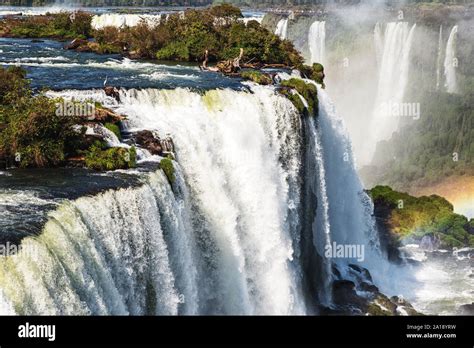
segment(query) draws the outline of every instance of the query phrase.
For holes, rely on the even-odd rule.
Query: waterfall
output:
[[[379,252],[370,199],[365,193],[356,172],[350,141],[343,125],[325,91],[318,87],[319,116],[302,118],[291,102],[270,87],[251,85],[251,92],[222,89],[199,93],[185,89],[165,90],[149,89],[120,91],[120,102],[105,96],[104,91],[65,91],[63,95],[74,96],[76,100],[94,98],[118,112],[127,115],[127,131],[146,129],[172,134],[176,146],[175,181],[171,184],[161,170],[146,174],[141,186],[107,191],[98,195],[64,202],[54,211],[38,237],[24,238],[19,254],[0,259],[0,314],[74,314],[121,315],[236,314],[315,314],[319,305],[331,306],[332,270],[334,264],[348,278],[347,263],[358,263],[355,259],[333,259],[324,255],[325,248],[330,242],[365,245],[365,259],[361,263],[377,276],[386,272],[386,264]]]
[[[121,28],[126,27],[133,27],[137,25],[141,22],[143,22],[150,26],[154,26],[160,23],[161,18],[161,14],[157,15],[143,14],[129,14],[107,13],[93,16],[91,24],[94,29],[101,29],[109,26]]]
[[[287,17],[286,19],[282,19],[278,22],[275,32],[276,36],[277,35],[282,39],[287,39],[288,21]]]
[[[319,63],[324,65],[325,59],[325,42],[326,38],[325,23],[324,21],[315,21],[311,26],[309,30],[308,38],[308,42],[311,55],[311,63]]]
[[[392,134],[396,129],[398,125],[398,118],[390,114],[390,108],[386,106],[396,104],[403,102],[404,94],[408,79],[408,75],[410,63],[410,54],[416,23],[409,29],[408,23],[404,22],[392,22],[387,24],[384,34],[382,55],[380,61],[379,76],[377,92],[373,111],[370,123],[370,135],[365,144],[365,150],[361,152],[364,156],[359,159],[362,164],[369,163],[372,158],[376,145],[378,141],[390,138]],[[378,37],[377,30],[375,30],[376,42],[380,40]]]
[[[436,89],[439,90],[441,78],[441,73],[442,55],[442,44],[443,42],[442,37],[443,33],[442,29],[442,25],[441,24],[439,31],[438,48],[438,52],[436,74]]]
[[[457,66],[456,49],[456,38],[458,30],[458,26],[456,24],[452,29],[449,36],[446,47],[446,53],[444,63],[445,86],[448,93],[457,93],[457,87],[456,70]]]
[[[379,67],[380,67],[382,59],[384,43],[383,45],[383,39],[382,30],[380,25],[381,24],[377,22],[374,29],[374,40],[376,55],[376,59]]]

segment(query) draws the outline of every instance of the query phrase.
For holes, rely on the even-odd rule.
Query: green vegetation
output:
[[[74,123],[74,117],[64,117],[56,115],[56,100],[41,96],[33,97],[28,82],[25,78],[25,71],[16,67],[11,67],[7,69],[0,68],[0,156],[22,167],[37,167],[56,166],[62,163],[68,154],[72,153],[77,145],[80,135],[71,128]]]
[[[171,185],[172,184],[175,182],[176,178],[175,178],[173,162],[171,158],[168,157],[163,159],[160,162],[160,168],[162,169],[166,176]]]
[[[27,38],[51,38],[62,39],[85,38],[90,37],[92,32],[91,22],[92,16],[85,12],[79,11],[71,14],[64,12],[54,14],[50,14],[42,16],[28,16],[20,18],[9,18],[5,19],[0,22],[0,33],[4,36],[9,36]]]
[[[286,80],[281,83],[281,87],[292,89],[299,93],[306,101],[308,105],[307,110],[308,114],[317,116],[318,106],[318,102],[317,89],[315,85],[304,81],[300,79],[292,78],[293,79]],[[288,97],[293,103],[298,110],[303,114],[306,108],[301,100],[298,95],[293,92],[284,89],[280,92]]]
[[[134,168],[136,165],[136,150],[134,146],[129,149],[120,147],[106,148],[103,143],[97,141],[86,151],[85,158],[85,163],[88,168],[101,171],[108,170],[125,169]]]
[[[420,107],[420,120],[404,120],[407,124],[394,134],[390,140],[379,142],[373,163],[376,168],[367,168],[364,175],[370,183],[381,183],[398,188],[413,187],[434,184],[453,175],[474,175],[474,107],[474,94],[466,95],[452,95],[445,93],[433,93],[423,98]]]
[[[117,124],[109,123],[105,123],[105,128],[106,128],[115,134],[120,141],[122,139],[121,134],[120,128]]]
[[[311,66],[303,65],[299,67],[300,72],[301,71],[302,75],[309,79],[313,80],[322,86],[322,88],[325,88],[324,79],[325,75],[324,72],[324,68],[322,64],[318,63],[315,63]]]
[[[239,57],[240,48],[244,49],[243,62],[271,64],[283,64],[297,68],[304,60],[291,42],[284,40],[261,26],[257,21],[244,22],[239,20],[243,15],[238,8],[226,4],[200,10],[192,9],[185,10],[184,14],[174,13],[154,27],[150,27],[144,21],[135,27],[119,28],[108,27],[98,30],[91,30],[91,15],[83,12],[52,14],[20,18],[8,18],[0,23],[0,36],[27,37],[36,38],[40,37],[65,39],[80,38],[93,38],[93,42],[82,41],[75,49],[100,53],[120,53],[136,58],[183,61],[203,61],[207,49],[209,53],[209,61],[220,61]]]
[[[73,157],[80,158],[83,154],[86,167],[97,170],[108,170],[132,168],[136,166],[136,151],[133,147],[129,150],[122,148],[107,148],[103,142],[97,141],[91,145],[85,133],[87,127],[81,126],[81,118],[73,115],[67,116],[58,112],[57,105],[63,105],[64,101],[60,99],[53,99],[40,95],[33,95],[28,82],[25,77],[26,73],[23,69],[16,67],[11,67],[7,69],[0,68],[0,160],[22,167],[53,167],[67,164],[67,160]],[[120,138],[120,128],[115,124],[107,122],[105,126]]]
[[[239,9],[228,5],[224,5],[202,10],[185,10],[184,15],[174,14],[154,28],[149,28],[145,23],[132,28],[126,28],[117,32],[106,28],[95,33],[98,43],[106,42],[113,43],[119,47],[127,47],[134,57],[164,60],[189,61],[204,61],[205,50],[209,50],[209,61],[218,61],[232,59],[239,56],[240,49],[244,48],[244,55],[241,61],[248,61],[264,63],[279,63],[294,66],[300,65],[303,59],[290,42],[281,40],[280,38],[264,28],[257,21],[252,21],[246,24],[238,20],[242,15]]]
[[[273,83],[271,76],[268,75],[257,70],[245,70],[247,71],[243,71],[240,75],[243,79],[249,80],[261,85],[269,85]]]
[[[368,192],[374,201],[375,209],[389,209],[388,222],[392,233],[400,240],[408,237],[419,239],[426,235],[431,235],[440,239],[442,247],[460,247],[467,246],[474,247],[474,219],[469,220],[465,217],[453,212],[453,206],[445,199],[437,195],[425,196],[417,198],[404,193],[397,192],[386,186],[377,186]]]

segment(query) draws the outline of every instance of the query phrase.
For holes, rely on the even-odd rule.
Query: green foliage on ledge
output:
[[[60,165],[65,159],[68,154],[73,152],[80,139],[80,135],[72,129],[74,118],[56,115],[56,104],[58,100],[51,99],[44,96],[32,96],[28,81],[25,79],[26,73],[23,69],[16,67],[5,69],[0,67],[0,157],[21,167],[44,167]]]
[[[9,36],[25,38],[51,38],[62,39],[85,38],[90,37],[92,33],[92,29],[91,25],[92,15],[85,12],[79,11],[74,13],[60,12],[62,13],[49,14],[42,16],[27,16],[20,18],[9,18],[5,19],[0,22],[0,33],[4,36]]]
[[[469,220],[464,216],[454,213],[452,204],[443,198],[437,195],[414,197],[407,194],[395,191],[387,186],[377,186],[368,191],[373,200],[377,212],[378,209],[388,211],[388,222],[391,231],[399,240],[409,237],[413,238],[417,240],[426,235],[432,235],[439,238],[441,242],[441,246],[446,248],[470,246],[474,248],[474,219]]]
[[[298,95],[293,92],[286,90],[289,88],[294,90],[300,94],[306,101],[308,105],[307,110],[308,114],[313,116],[317,116],[318,106],[318,100],[317,89],[315,85],[296,78],[291,78],[293,79],[286,80],[281,83],[281,87],[288,88],[286,89],[281,90],[281,93],[288,97],[293,103],[299,112],[303,114],[306,108],[301,100]]]
[[[85,163],[87,168],[100,171],[108,170],[109,171],[119,169],[127,169],[136,167],[136,150],[134,146],[128,149],[120,147],[106,148],[101,142],[97,141],[86,151],[85,158]]]
[[[257,70],[245,70],[247,71],[243,71],[240,75],[243,79],[252,81],[258,84],[263,85],[269,85],[273,83],[271,76],[268,75]]]
[[[324,72],[324,68],[322,64],[318,63],[314,63],[312,66],[304,65],[300,65],[299,69],[303,76],[304,76],[309,79],[313,80],[322,86],[322,88],[325,88],[324,79],[325,75]]]
[[[160,168],[162,169],[166,176],[171,185],[172,184],[175,182],[176,178],[174,172],[174,168],[173,164],[172,159],[168,158],[163,158],[160,162]]]
[[[116,136],[120,141],[122,138],[120,128],[117,124],[109,123],[105,123],[104,127],[106,128],[116,135]]]

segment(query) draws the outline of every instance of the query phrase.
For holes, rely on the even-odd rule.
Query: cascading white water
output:
[[[203,95],[185,90],[139,90],[122,91],[122,102],[117,109],[129,116],[129,128],[157,129],[162,133],[172,133],[180,166],[176,164],[177,178],[172,191],[162,173],[151,174],[145,185],[139,188],[107,192],[96,197],[84,198],[63,205],[53,213],[39,238],[28,238],[23,241],[24,246],[32,244],[39,252],[39,261],[25,253],[0,261],[0,288],[7,303],[19,314],[187,314],[197,313],[270,314],[306,314],[301,287],[301,271],[298,264],[299,204],[299,179],[301,135],[300,117],[291,103],[268,88],[254,87],[254,94],[229,90],[209,91]]]
[[[383,36],[381,27],[380,23],[377,22],[374,29],[374,40],[376,55],[376,59],[379,67],[380,67],[382,59],[384,43],[383,45]]]
[[[364,254],[363,261],[355,258],[332,258],[331,262],[337,265],[344,277],[351,278],[350,274],[346,272],[348,263],[358,264],[369,269],[377,286],[384,292],[388,294],[397,294],[400,288],[394,276],[399,272],[396,266],[390,264],[380,250],[378,234],[373,216],[373,205],[371,200],[365,192],[357,172],[350,139],[343,120],[336,112],[335,108],[326,91],[318,87],[319,111],[316,128],[320,130],[320,140],[324,162],[324,179],[319,180],[324,181],[328,205],[327,212],[330,229],[330,242],[339,245],[350,245],[361,248],[363,246]],[[390,280],[386,278],[387,271],[394,275]]]
[[[442,42],[443,44],[442,36],[443,34],[442,25],[440,25],[439,33],[438,46],[437,66],[436,71],[436,89],[439,90],[441,79],[441,75],[442,55]]]
[[[457,85],[456,70],[457,66],[456,49],[456,39],[458,30],[458,26],[456,24],[452,29],[449,36],[446,47],[446,51],[444,63],[445,86],[448,93],[457,93]]]
[[[285,19],[281,19],[277,24],[276,31],[275,29],[275,34],[279,36],[282,39],[287,39],[288,21],[288,20],[286,17]]]
[[[141,22],[143,22],[150,26],[158,25],[161,19],[161,14],[157,15],[143,14],[129,14],[107,13],[108,14],[95,15],[92,19],[91,25],[95,29],[101,29],[109,26],[121,28],[124,27],[133,27],[137,25]]]
[[[171,186],[162,172],[148,174],[142,186],[114,191],[63,203],[50,217],[40,236],[23,239],[24,252],[0,260],[0,313],[40,314],[312,314],[317,304],[331,305],[332,265],[336,263],[343,274],[347,263],[357,263],[354,259],[339,260],[326,257],[323,250],[330,243],[365,245],[365,265],[377,276],[384,273],[387,266],[379,252],[370,202],[357,176],[349,139],[325,91],[319,88],[319,116],[302,118],[291,102],[270,87],[251,85],[252,93],[232,90],[215,90],[199,93],[185,89],[165,90],[121,90],[120,104],[100,91],[64,91],[63,95],[86,99],[93,98],[127,116],[127,130],[149,129],[172,134],[176,146],[175,181]],[[322,263],[308,266],[304,259],[317,253]],[[317,289],[307,288],[308,278],[319,278]],[[25,250],[35,250],[38,254],[32,255]]]
[[[309,48],[311,55],[311,63],[319,63],[324,65],[325,61],[325,48],[326,34],[326,30],[325,26],[326,22],[322,21],[315,21],[310,27],[308,37],[308,42]]]
[[[366,164],[370,162],[374,153],[376,145],[378,141],[390,138],[393,132],[397,129],[399,120],[398,118],[390,113],[391,105],[402,103],[407,83],[410,63],[410,54],[416,23],[409,29],[408,23],[404,22],[392,22],[386,24],[386,28],[384,34],[383,53],[381,57],[377,93],[369,128],[369,139],[364,143],[365,150],[361,152],[362,156],[358,159],[361,164]],[[377,29],[375,35],[377,40]]]
[[[62,204],[60,208],[53,212],[41,235],[24,239],[20,254],[0,259],[0,290],[17,314],[76,314],[177,314],[180,298],[171,266],[169,250],[166,245],[157,202],[161,196],[166,196],[167,213],[180,216],[179,201],[173,194],[163,173],[151,174],[148,183],[139,189],[127,189],[106,192],[95,197],[88,197]],[[172,238],[178,238],[184,231],[174,230]],[[192,267],[186,271],[191,278],[194,272]],[[185,259],[186,253],[179,256]]]

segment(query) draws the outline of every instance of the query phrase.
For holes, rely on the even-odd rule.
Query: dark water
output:
[[[100,173],[80,168],[29,169],[14,169],[6,171],[0,171],[0,244],[4,244],[8,241],[12,243],[16,243],[26,236],[39,233],[47,218],[47,213],[51,210],[56,208],[59,203],[66,199],[75,199],[83,196],[96,194],[109,189],[124,188],[141,184],[144,172],[157,169],[157,164],[148,163],[141,165],[135,170]]]
[[[24,67],[27,71],[33,87],[38,89],[45,87],[56,90],[69,89],[83,89],[102,88],[107,78],[107,85],[128,88],[163,88],[168,89],[180,87],[198,89],[231,88],[242,89],[241,80],[225,77],[216,73],[200,71],[198,64],[181,64],[134,61],[124,58],[119,55],[100,55],[93,53],[83,53],[63,49],[65,43],[49,40],[34,42],[30,39],[12,39],[0,38],[0,65],[16,65]]]

